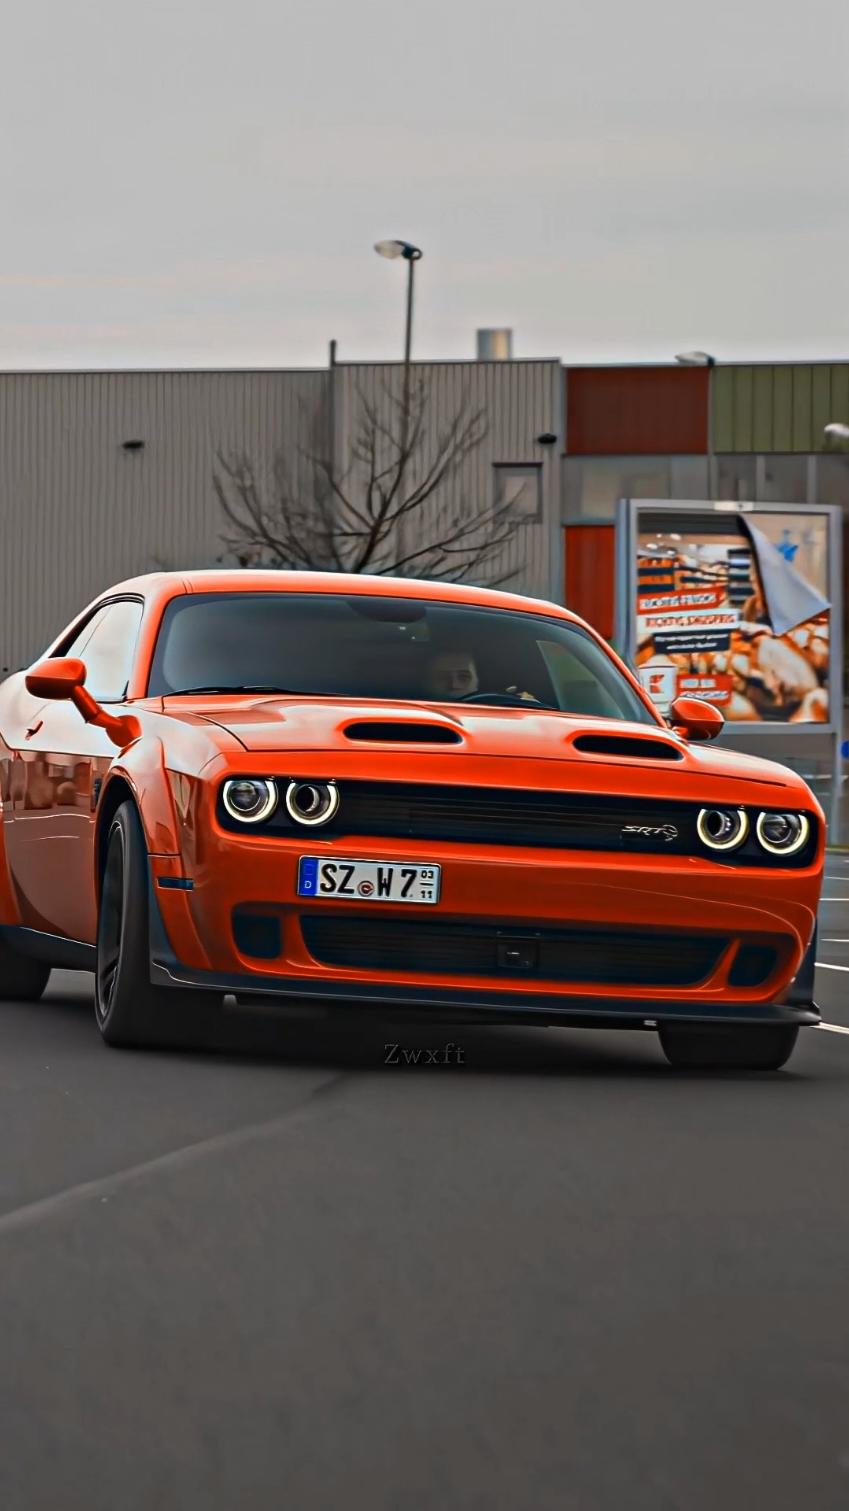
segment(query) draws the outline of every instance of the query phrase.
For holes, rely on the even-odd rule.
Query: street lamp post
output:
[[[707,450],[708,496],[712,501],[718,492],[718,480],[715,475],[716,471],[715,458],[713,447],[713,380],[710,371],[708,377]],[[684,366],[704,366],[712,370],[716,365],[716,358],[707,352],[697,350],[676,354],[675,361]]]
[[[402,424],[401,455],[401,469],[405,468],[407,460],[406,453],[408,444],[411,394],[411,363],[414,296],[414,278],[415,264],[423,255],[422,250],[405,241],[396,239],[377,242],[374,250],[381,256],[391,260],[401,258],[406,260],[408,268],[404,359]]]

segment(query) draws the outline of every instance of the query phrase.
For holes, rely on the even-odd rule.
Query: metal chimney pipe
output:
[[[478,329],[477,334],[477,361],[508,361],[512,359],[513,333],[511,329],[501,328],[499,329]]]

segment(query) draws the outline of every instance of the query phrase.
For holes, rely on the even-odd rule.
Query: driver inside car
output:
[[[472,653],[461,651],[448,651],[435,656],[427,668],[425,679],[428,695],[443,701],[456,701],[470,698],[480,690],[480,676]],[[534,702],[539,701],[534,695],[515,686],[510,686],[501,690],[510,697],[523,701]]]
[[[459,700],[476,693],[480,687],[479,677],[475,660],[471,653],[460,651],[448,651],[435,656],[427,668],[425,678],[428,695],[444,700]]]

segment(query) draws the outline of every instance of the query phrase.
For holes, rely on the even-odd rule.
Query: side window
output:
[[[107,605],[99,609],[89,617],[72,641],[64,643],[55,650],[52,654],[64,657],[83,659],[83,651],[99,625],[103,620],[109,606]]]
[[[143,610],[141,602],[123,600],[105,605],[92,616],[71,645],[63,649],[64,656],[80,658],[87,665],[86,689],[99,701],[120,701],[125,695]]]

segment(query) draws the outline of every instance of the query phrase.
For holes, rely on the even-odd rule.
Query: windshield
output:
[[[155,651],[148,691],[152,697],[186,692],[257,691],[354,698],[478,703],[499,706],[543,707],[581,715],[654,722],[650,712],[610,658],[581,627],[540,615],[451,603],[380,596],[275,592],[190,595],[171,601],[166,611]]]

